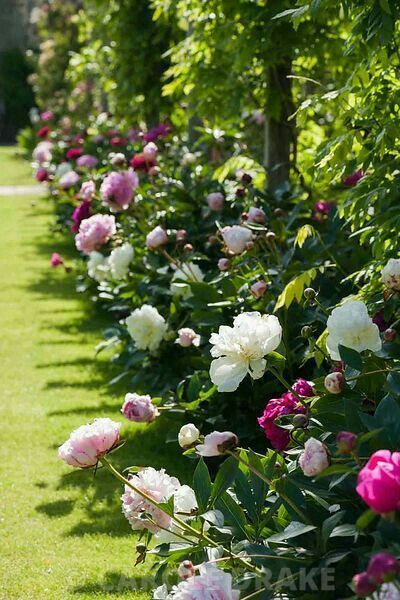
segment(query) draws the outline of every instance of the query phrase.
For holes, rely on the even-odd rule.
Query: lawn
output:
[[[95,358],[94,348],[101,338],[105,318],[95,313],[89,302],[77,297],[73,273],[67,275],[61,270],[51,270],[48,263],[52,251],[58,251],[68,258],[73,252],[70,242],[49,232],[52,221],[51,208],[46,200],[21,196],[1,199],[2,211],[0,226],[0,318],[1,335],[0,356],[2,368],[2,401],[1,405],[2,443],[0,447],[1,527],[0,533],[2,550],[0,599],[53,599],[121,597],[131,598],[148,597],[146,593],[133,590],[154,586],[148,576],[149,562],[135,568],[135,547],[139,538],[130,529],[121,512],[119,497],[121,489],[108,472],[99,471],[94,479],[92,472],[72,470],[57,459],[57,448],[68,436],[71,430],[97,416],[107,416],[119,420],[119,410],[126,390],[107,387],[106,383],[115,372],[106,357]],[[131,464],[165,466],[170,473],[178,476],[178,449],[172,444],[168,454],[159,451],[169,425],[163,419],[163,430],[156,423],[151,425],[154,435],[145,434],[145,426],[124,422],[122,433],[128,442],[120,453],[113,455],[117,465],[123,467]],[[26,166],[13,160],[14,150],[7,148],[0,156],[7,157],[11,178],[27,173]]]
[[[18,149],[14,146],[4,146],[0,148],[0,185],[33,185],[35,181],[32,176],[32,170],[28,162],[18,158]]]

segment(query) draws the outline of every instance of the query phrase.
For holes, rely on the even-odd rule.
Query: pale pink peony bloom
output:
[[[222,193],[220,192],[213,192],[207,195],[207,203],[210,210],[215,211],[220,211],[223,209],[224,201],[224,197]]]
[[[377,513],[382,514],[398,510],[400,509],[400,452],[394,452],[392,453],[388,450],[379,450],[372,455],[367,463],[359,473],[356,491],[371,509]]]
[[[97,158],[93,156],[88,154],[85,154],[78,157],[76,163],[78,167],[82,167],[90,169],[94,168],[97,164],[98,163],[98,159]]]
[[[174,342],[185,348],[192,346],[192,345],[198,347],[200,343],[200,335],[196,333],[193,329],[189,328],[181,328],[178,332],[178,337]]]
[[[69,438],[64,444],[59,447],[58,456],[65,462],[71,466],[83,468],[95,466],[100,458],[106,455],[119,442],[120,428],[120,424],[115,422],[108,418],[97,418],[90,424],[82,426],[72,432]]]
[[[79,232],[75,239],[76,248],[86,254],[89,254],[93,251],[98,249],[108,241],[116,232],[115,216],[110,215],[97,214],[82,221],[79,228]]]
[[[199,455],[206,457],[218,456],[225,453],[225,451],[234,449],[238,443],[238,437],[233,433],[228,431],[222,432],[215,431],[205,436],[203,444],[196,445],[196,450]]]
[[[154,142],[148,142],[144,147],[142,151],[143,158],[147,161],[154,161],[156,157],[158,152],[158,148]]]
[[[223,239],[227,248],[231,253],[236,255],[240,254],[247,248],[247,244],[252,241],[253,235],[250,229],[240,226],[235,225],[233,226],[227,226],[222,229],[221,232]]]
[[[168,529],[171,523],[171,517],[144,498],[137,492],[127,485],[125,485],[125,493],[121,496],[123,513],[130,523],[133,530],[138,530],[147,529],[154,534],[161,528]],[[167,502],[181,486],[178,479],[167,474],[164,469],[157,470],[149,466],[130,478],[132,485],[149,496],[157,503],[163,503]],[[150,516],[151,520],[146,518],[146,514]]]
[[[134,198],[134,193],[139,184],[139,180],[137,175],[133,169],[129,169],[129,170],[121,172],[114,171],[108,174],[104,179],[100,188],[100,193],[104,203],[114,210],[118,211],[127,209]]]
[[[300,456],[299,461],[300,466],[304,474],[308,477],[314,477],[320,473],[329,466],[329,458],[326,447],[322,442],[314,438],[309,438],[305,444],[304,450]]]
[[[41,164],[51,162],[52,158],[52,152],[53,144],[49,141],[42,141],[37,145],[33,151],[33,159]]]
[[[260,298],[264,296],[268,289],[268,286],[264,280],[260,280],[252,284],[250,288],[251,292],[256,299]]]
[[[264,211],[260,208],[252,206],[248,211],[247,216],[248,214],[248,219],[247,217],[248,222],[261,224],[265,223],[266,219],[266,215]]]
[[[190,577],[181,582],[172,589],[171,593],[164,597],[168,600],[239,600],[240,592],[232,589],[232,577],[230,573],[219,570],[215,564],[202,563],[199,567],[199,575]]]
[[[384,267],[381,272],[381,279],[383,284],[388,288],[396,291],[400,291],[400,259],[390,259]]]
[[[79,194],[82,199],[89,202],[92,201],[96,191],[96,187],[94,181],[90,180],[82,183],[81,188]]]
[[[168,237],[166,231],[160,226],[156,226],[146,237],[146,244],[149,249],[153,250],[163,246],[168,243]]]
[[[218,269],[222,272],[229,270],[231,264],[229,259],[223,258],[222,258],[218,260]]]
[[[135,393],[126,394],[124,403],[121,410],[122,414],[130,421],[144,423],[152,422],[157,417],[159,413],[156,406],[152,402],[150,395],[139,395]]]
[[[59,186],[63,189],[68,189],[75,186],[79,181],[80,179],[79,174],[72,170],[66,173],[60,177],[59,182]]]

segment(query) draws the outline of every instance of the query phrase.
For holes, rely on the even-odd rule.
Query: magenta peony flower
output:
[[[158,138],[167,136],[171,132],[172,128],[169,124],[160,123],[155,127],[151,129],[143,134],[143,139],[147,142],[155,142]]]
[[[97,250],[109,240],[116,232],[115,216],[110,215],[96,214],[82,221],[79,228],[79,233],[76,235],[75,242],[77,249],[86,254],[90,254],[92,251]]]
[[[289,432],[275,424],[275,420],[282,416],[290,414],[298,414],[305,413],[305,407],[301,405],[295,396],[290,392],[286,392],[279,398],[271,399],[267,405],[262,416],[258,418],[258,422],[265,432],[266,437],[270,442],[273,448],[281,451],[285,450],[288,445],[290,439]]]
[[[354,187],[366,174],[363,169],[359,169],[346,177],[342,178],[342,184],[347,187]]]
[[[300,378],[296,380],[297,381],[293,384],[293,388],[296,393],[303,398],[315,396],[315,392],[313,387],[313,383],[302,378]]]
[[[368,575],[375,583],[380,585],[393,579],[400,571],[400,565],[396,557],[385,551],[374,554],[370,559],[367,571]]]
[[[359,473],[358,478],[357,492],[370,508],[377,513],[382,514],[394,511],[400,509],[400,452],[394,452],[392,453],[388,450],[379,450],[372,455],[367,463]]]
[[[104,202],[114,210],[126,210],[134,198],[134,193],[139,184],[138,177],[134,170],[130,169],[127,171],[118,172],[114,171],[109,173],[104,179],[100,188],[100,193]]]
[[[46,121],[50,121],[53,119],[54,113],[51,111],[50,110],[42,112],[40,116],[41,120]]]
[[[363,572],[356,574],[353,578],[353,582],[356,595],[360,597],[364,597],[369,596],[375,591],[376,587],[374,583],[370,578],[367,572]]]
[[[78,158],[82,156],[83,152],[83,149],[81,148],[77,148],[73,147],[75,148],[70,148],[66,153],[66,157],[67,159],[71,159],[73,160]]]
[[[88,201],[88,202],[92,201],[96,191],[96,189],[94,181],[90,180],[82,183],[82,185],[79,194],[82,199]]]
[[[46,138],[51,131],[51,128],[48,126],[44,126],[38,130],[37,135],[40,138]]]
[[[110,145],[114,147],[121,146],[125,146],[127,145],[127,141],[124,137],[120,136],[115,136],[110,139]]]
[[[72,170],[67,172],[59,178],[59,186],[63,189],[68,189],[75,186],[79,181],[80,177],[79,178],[79,174]]]
[[[373,317],[372,319],[373,323],[377,325],[380,332],[384,332],[387,329],[388,325],[384,318],[384,312],[385,311],[381,310],[377,312],[376,312]]]
[[[42,182],[47,181],[49,177],[49,174],[47,170],[43,167],[39,167],[36,172],[35,175],[36,180],[41,183]]]
[[[94,168],[97,164],[98,163],[98,159],[97,158],[93,156],[88,154],[84,154],[84,155],[79,156],[76,162],[76,163],[78,167],[82,167],[90,169]]]
[[[139,153],[134,155],[129,164],[135,169],[139,171],[148,172],[156,165],[156,161],[154,157],[147,156],[143,153]]]
[[[84,200],[73,212],[72,217],[73,224],[71,227],[71,232],[77,233],[80,225],[83,220],[88,218],[92,215],[91,204],[89,201]]]
[[[326,220],[329,214],[334,208],[336,206],[336,202],[332,201],[317,201],[314,206],[312,217],[314,221],[321,222]]]
[[[53,253],[50,260],[50,265],[54,268],[58,267],[60,265],[64,263],[63,259],[59,253]]]
[[[93,423],[82,426],[72,432],[68,440],[58,448],[58,457],[71,466],[85,468],[95,466],[100,458],[106,455],[118,443],[120,430],[120,424],[115,422],[108,418],[94,419]]]
[[[157,417],[159,413],[156,406],[152,402],[150,395],[144,395],[142,396],[135,393],[126,394],[124,403],[121,409],[122,414],[130,421],[144,423],[153,421]]]

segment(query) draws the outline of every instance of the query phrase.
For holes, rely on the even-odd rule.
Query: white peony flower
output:
[[[199,575],[189,577],[172,588],[171,592],[167,594],[166,586],[161,586],[154,591],[153,598],[159,600],[239,600],[240,592],[232,589],[232,578],[231,574],[221,570],[214,564],[203,563],[198,567]]]
[[[304,449],[299,458],[299,464],[304,474],[308,477],[314,477],[320,473],[329,466],[329,459],[325,444],[314,438],[309,438],[305,444]]]
[[[253,235],[251,230],[245,227],[236,225],[232,226],[227,226],[222,229],[221,232],[223,239],[229,251],[236,255],[242,253],[246,248],[248,243],[252,241]]]
[[[247,373],[254,379],[258,379],[263,376],[266,366],[265,356],[276,349],[281,342],[282,328],[277,317],[270,315],[262,315],[258,312],[247,312],[234,318],[233,327],[221,326],[218,332],[211,335],[210,342],[214,346],[211,350],[211,355],[217,359],[211,362],[210,371],[210,376],[213,383],[217,385],[220,392],[231,392],[236,390]]]
[[[229,431],[221,432],[215,431],[205,436],[203,444],[196,445],[196,452],[201,456],[208,457],[217,456],[224,454],[225,450],[232,450],[238,445],[238,439],[236,435]]]
[[[178,437],[178,443],[182,448],[186,448],[190,446],[197,441],[200,435],[200,432],[196,426],[192,423],[189,423],[183,426],[182,426],[179,432]]]
[[[193,295],[189,285],[182,284],[178,285],[174,282],[178,281],[181,282],[187,281],[200,282],[204,281],[204,275],[198,265],[192,262],[182,263],[179,267],[173,266],[174,272],[170,289],[175,296],[180,296],[185,299],[192,297]]]
[[[381,272],[382,283],[387,287],[396,291],[400,291],[400,259],[390,259]]]
[[[192,488],[187,485],[182,485],[174,492],[174,513],[180,520],[187,521],[195,514],[198,507],[195,494]],[[181,528],[171,519],[168,529],[168,531],[161,530],[156,533],[157,543],[179,543],[182,541],[179,536],[182,532]]]
[[[93,250],[89,255],[89,259],[87,265],[88,276],[100,283],[107,280],[109,277],[109,270],[108,259],[99,252]]]
[[[380,350],[382,345],[378,327],[369,316],[366,305],[361,300],[351,300],[334,309],[329,317],[327,322],[328,336],[326,340],[326,346],[330,355],[333,360],[340,360],[340,356],[338,346],[341,345],[355,350],[361,352],[368,349],[375,352]]]
[[[124,243],[123,245],[115,248],[112,251],[109,258],[109,265],[112,277],[117,280],[123,279],[127,276],[129,269],[129,265],[133,259],[134,253],[133,247],[128,243]]]
[[[400,600],[400,591],[394,583],[384,583],[380,588],[379,592],[375,592],[372,596],[373,600]]]
[[[135,309],[131,315],[126,320],[126,324],[130,335],[134,341],[138,349],[154,351],[158,348],[167,330],[167,325],[164,318],[160,315],[155,307],[145,304],[139,309]]]

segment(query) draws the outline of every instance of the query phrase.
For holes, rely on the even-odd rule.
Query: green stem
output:
[[[278,371],[273,368],[274,367],[266,366],[269,370],[282,384],[285,387],[295,396],[297,400],[301,403],[308,413],[310,412],[310,408],[308,404],[299,395],[293,388]]]

